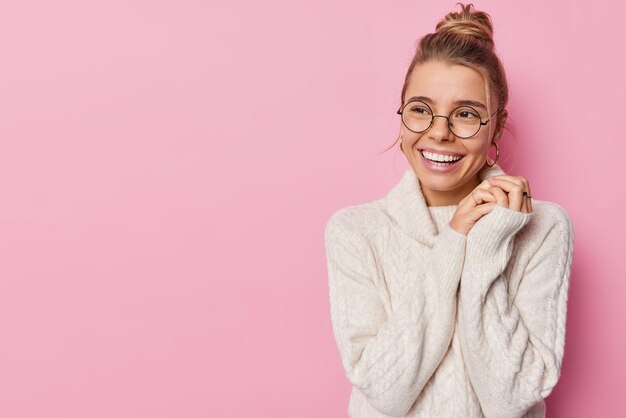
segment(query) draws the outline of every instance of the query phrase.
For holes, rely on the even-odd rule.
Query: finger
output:
[[[508,193],[509,207],[507,208],[518,211],[521,211],[527,209],[522,207],[524,198],[523,195],[523,185],[519,184],[520,183],[507,180],[501,178],[497,178],[491,177],[489,179],[492,185],[498,186],[506,192]]]
[[[488,178],[486,179],[485,179],[473,190],[479,189],[488,190],[491,185]]]
[[[480,205],[487,202],[496,202],[496,197],[488,190],[480,189],[476,189],[470,194],[472,194],[474,198],[473,200],[474,206]]]
[[[498,184],[495,182],[500,182],[504,181],[511,184],[512,186],[516,186],[521,188],[523,191],[525,186],[524,183],[516,178],[512,178],[512,176],[500,176],[496,177],[492,177],[488,178],[489,184],[493,186]]]
[[[463,205],[466,210],[469,210],[477,204],[474,201],[475,198],[472,195],[473,192],[479,190],[484,190],[488,191],[489,188],[492,187],[488,180],[489,179],[485,179],[477,186],[458,203],[459,207]]]
[[[528,181],[525,177],[521,176],[516,176],[504,174],[504,175],[493,176],[489,178],[493,178],[505,180],[508,180],[522,187],[522,189],[530,194],[528,185]],[[523,197],[522,204],[522,212],[530,212],[531,208],[528,197]]]
[[[460,210],[461,213],[469,214],[474,208],[478,206],[482,206],[486,202],[495,202],[495,196],[485,190],[477,189],[468,194],[465,198],[465,200],[463,203],[459,203],[457,210]]]
[[[526,213],[530,212],[529,201],[525,194],[528,193],[527,185],[527,181],[524,177],[520,176],[513,176],[516,183],[521,185],[522,187],[522,212]]]
[[[476,188],[470,193],[459,203],[458,208],[462,208],[461,209],[463,213],[467,213],[471,211],[475,207],[487,201],[491,202],[495,202],[495,197],[491,193],[486,190],[480,188]]]
[[[489,190],[494,196],[498,205],[508,208],[509,206],[508,197],[507,195],[500,187],[496,186],[491,186]]]
[[[532,196],[530,189],[529,182],[526,178],[522,177],[520,177],[520,178],[524,184],[524,189],[528,194],[528,196]],[[525,201],[529,213],[532,212],[532,198],[528,197],[525,197],[524,201]]]
[[[495,176],[492,176],[487,179],[498,179],[507,180],[514,183],[519,185],[520,186],[524,186],[524,180],[525,180],[522,176],[504,175],[499,175]]]
[[[493,210],[493,208],[498,204],[495,202],[488,202],[474,207],[470,212],[471,219],[476,220],[480,219],[480,218]]]

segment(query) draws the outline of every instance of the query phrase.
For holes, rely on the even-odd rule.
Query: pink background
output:
[[[331,330],[323,234],[326,218],[339,207],[383,197],[408,165],[398,149],[378,154],[397,137],[400,88],[416,41],[450,11],[459,10],[453,1],[231,2],[109,0],[99,1],[4,1],[0,10],[0,183],[2,198],[0,213],[0,417],[345,417],[350,387],[342,368]],[[548,400],[548,417],[626,417],[626,350],[624,258],[624,158],[626,154],[623,2],[474,1],[494,18],[496,43],[511,83],[510,117],[515,129],[504,136],[502,161],[506,170],[529,178],[534,197],[557,202],[567,209],[575,224],[575,248],[568,314],[566,348],[561,380]]]

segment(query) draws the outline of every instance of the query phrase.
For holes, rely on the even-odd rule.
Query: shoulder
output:
[[[363,238],[386,224],[386,218],[382,209],[383,199],[379,199],[372,201],[343,207],[336,210],[330,215],[326,222],[325,231],[325,235],[326,239],[337,233],[350,236],[357,239]]]
[[[554,227],[563,228],[567,230],[573,230],[573,226],[571,218],[567,210],[562,206],[554,202],[533,199],[533,211],[531,219],[531,223],[541,230],[548,230],[554,228]]]
[[[572,220],[567,210],[562,206],[554,202],[533,199],[533,210],[530,222],[525,226],[523,235],[526,237],[526,240],[535,243],[533,253],[543,247],[552,247],[555,245],[565,249],[572,249],[574,238],[574,232]]]

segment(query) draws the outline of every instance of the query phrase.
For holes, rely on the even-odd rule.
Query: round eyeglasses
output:
[[[482,126],[487,124],[502,108],[498,108],[490,118],[485,121],[481,121],[479,112],[469,106],[460,106],[450,112],[449,116],[439,115],[434,115],[432,109],[424,102],[416,100],[407,102],[397,113],[401,116],[402,121],[406,128],[413,132],[418,133],[424,132],[430,128],[434,122],[435,117],[442,117],[447,119],[450,131],[456,136],[463,139],[469,138],[477,134]]]

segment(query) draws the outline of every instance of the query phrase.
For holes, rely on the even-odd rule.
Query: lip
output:
[[[455,156],[463,156],[466,154],[457,153],[449,151],[439,150],[438,150],[431,148],[418,148],[419,151],[425,151],[434,153],[442,155]]]
[[[423,165],[430,171],[437,173],[447,173],[455,170],[461,166],[461,162],[464,160],[464,156],[460,159],[454,163],[449,165],[443,166],[438,166],[433,163],[425,158],[420,151],[418,151],[419,157],[421,160]],[[461,155],[460,153],[456,155]]]

